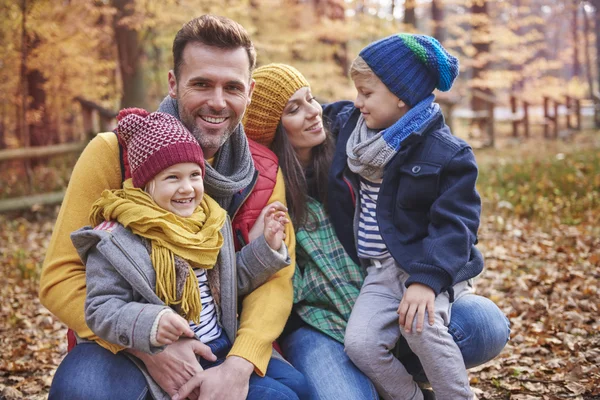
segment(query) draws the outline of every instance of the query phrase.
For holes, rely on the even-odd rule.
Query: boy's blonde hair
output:
[[[357,56],[354,60],[351,65],[350,72],[350,76],[352,80],[356,80],[358,78],[368,78],[377,77],[373,71],[361,56]]]

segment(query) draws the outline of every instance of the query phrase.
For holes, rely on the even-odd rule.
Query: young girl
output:
[[[203,152],[196,139],[175,117],[161,113],[149,114],[143,110],[131,109],[120,113],[117,132],[126,149],[132,177],[123,183],[123,189],[105,192],[92,206],[90,221],[95,228],[87,227],[72,233],[72,240],[86,267],[87,296],[85,306],[86,322],[97,336],[114,345],[108,348],[116,352],[121,346],[154,354],[183,336],[198,339],[210,347],[214,355],[210,360],[199,360],[204,369],[218,365],[224,361],[235,337],[236,317],[226,316],[228,304],[234,304],[238,297],[252,291],[274,273],[290,263],[285,244],[283,229],[287,221],[283,212],[272,209],[265,214],[263,235],[234,256],[231,228],[226,212],[212,199],[204,194],[203,180],[204,170]],[[303,377],[288,364],[275,359],[264,378],[256,376],[254,380],[271,387],[283,396],[302,397]],[[156,398],[165,397],[153,382],[148,376],[150,388]],[[285,380],[270,378],[270,370],[273,376],[287,376]],[[253,377],[248,397],[252,397]]]

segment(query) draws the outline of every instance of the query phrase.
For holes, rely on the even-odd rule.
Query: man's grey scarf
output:
[[[217,153],[212,166],[207,163],[204,181],[205,191],[226,210],[227,210],[234,194],[247,187],[252,181],[255,171],[254,165],[249,148],[248,142],[241,123],[240,123],[228,140],[223,144]],[[158,111],[170,114],[180,119],[176,100],[167,95],[159,106]]]

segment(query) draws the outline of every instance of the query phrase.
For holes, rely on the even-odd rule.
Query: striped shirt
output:
[[[371,181],[361,177],[360,180],[360,189],[359,193],[360,199],[360,209],[358,235],[358,256],[362,258],[379,260],[388,257],[389,253],[381,236],[376,217],[376,206],[379,192],[381,185],[381,179],[377,182]]]
[[[194,270],[199,283],[200,294],[202,309],[201,311],[200,324],[196,324],[190,321],[190,326],[197,338],[201,340],[203,343],[207,343],[217,338],[221,335],[222,329],[218,322],[218,315],[216,311],[216,306],[208,285],[206,270],[201,268],[199,268]]]

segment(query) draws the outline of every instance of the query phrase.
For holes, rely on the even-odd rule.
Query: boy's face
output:
[[[203,198],[204,188],[202,174],[202,170],[198,164],[192,163],[179,163],[168,168],[157,174],[151,183],[147,186],[148,192],[153,199],[160,207],[177,215],[184,217],[190,217]]]
[[[365,120],[367,127],[371,129],[379,130],[388,128],[401,118],[407,111],[405,103],[392,93],[379,78],[374,75],[370,76],[361,76],[354,78],[354,83],[358,93],[354,104],[361,112]]]

